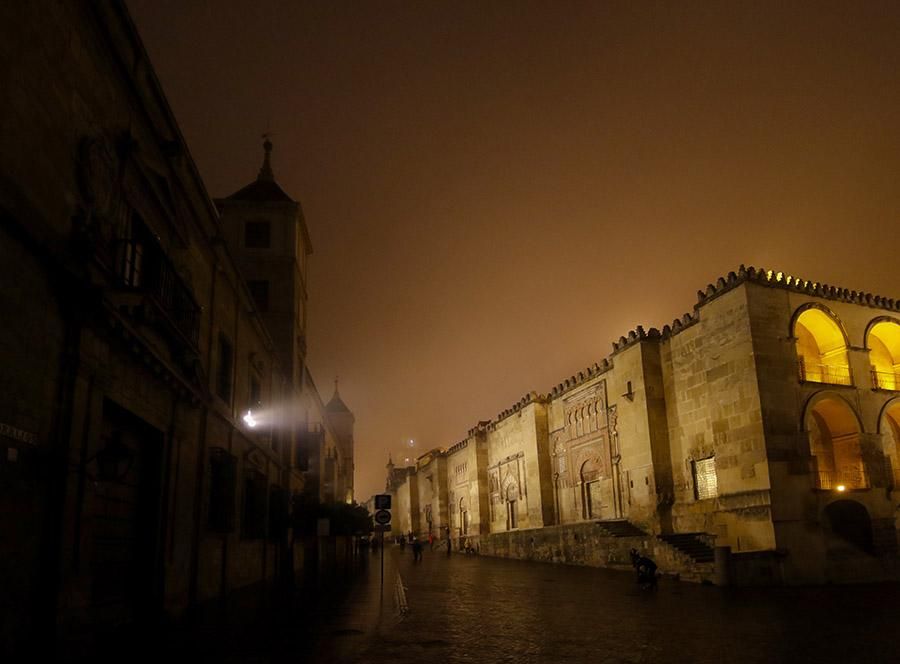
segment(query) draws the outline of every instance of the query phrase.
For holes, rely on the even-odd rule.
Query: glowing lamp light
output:
[[[413,439],[409,439],[408,443],[409,447],[413,447],[414,445],[415,444]]]
[[[836,490],[839,492],[843,492],[846,490],[846,486],[842,484],[840,484],[836,486]]]
[[[258,423],[252,413],[252,410],[248,410],[246,414],[243,416],[243,420],[247,426],[251,428],[255,428]]]

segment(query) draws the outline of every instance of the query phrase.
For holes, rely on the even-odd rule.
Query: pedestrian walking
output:
[[[415,537],[413,537],[412,544],[413,551],[414,557],[414,562],[422,560],[422,543]]]

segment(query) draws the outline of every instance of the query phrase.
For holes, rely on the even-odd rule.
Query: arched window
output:
[[[809,308],[802,311],[795,319],[794,329],[801,381],[846,385],[853,385],[849,365],[846,339],[838,323],[826,312],[817,308]]]
[[[858,420],[848,404],[842,398],[829,396],[818,401],[808,410],[805,425],[809,434],[810,450],[815,460],[816,487],[822,489],[833,489],[839,491],[868,488],[869,481],[862,458],[860,439],[860,430]]]
[[[881,389],[892,390],[900,390],[900,324],[892,320],[882,320],[871,326],[866,339],[872,372],[874,386]]]

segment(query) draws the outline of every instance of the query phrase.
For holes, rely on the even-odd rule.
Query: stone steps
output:
[[[667,534],[657,535],[657,538],[693,560],[695,563],[714,563],[714,553],[712,548],[699,538],[705,534],[703,533],[679,533],[675,534]]]
[[[647,533],[625,519],[617,519],[615,520],[607,520],[595,522],[605,536],[618,538],[625,537],[647,537]]]

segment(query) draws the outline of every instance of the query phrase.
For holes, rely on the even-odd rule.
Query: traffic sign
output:
[[[391,494],[375,494],[375,500],[374,505],[377,510],[387,510],[391,509]]]
[[[391,519],[391,513],[387,510],[381,509],[376,511],[374,517],[375,522],[381,525],[386,525],[390,523]]]

